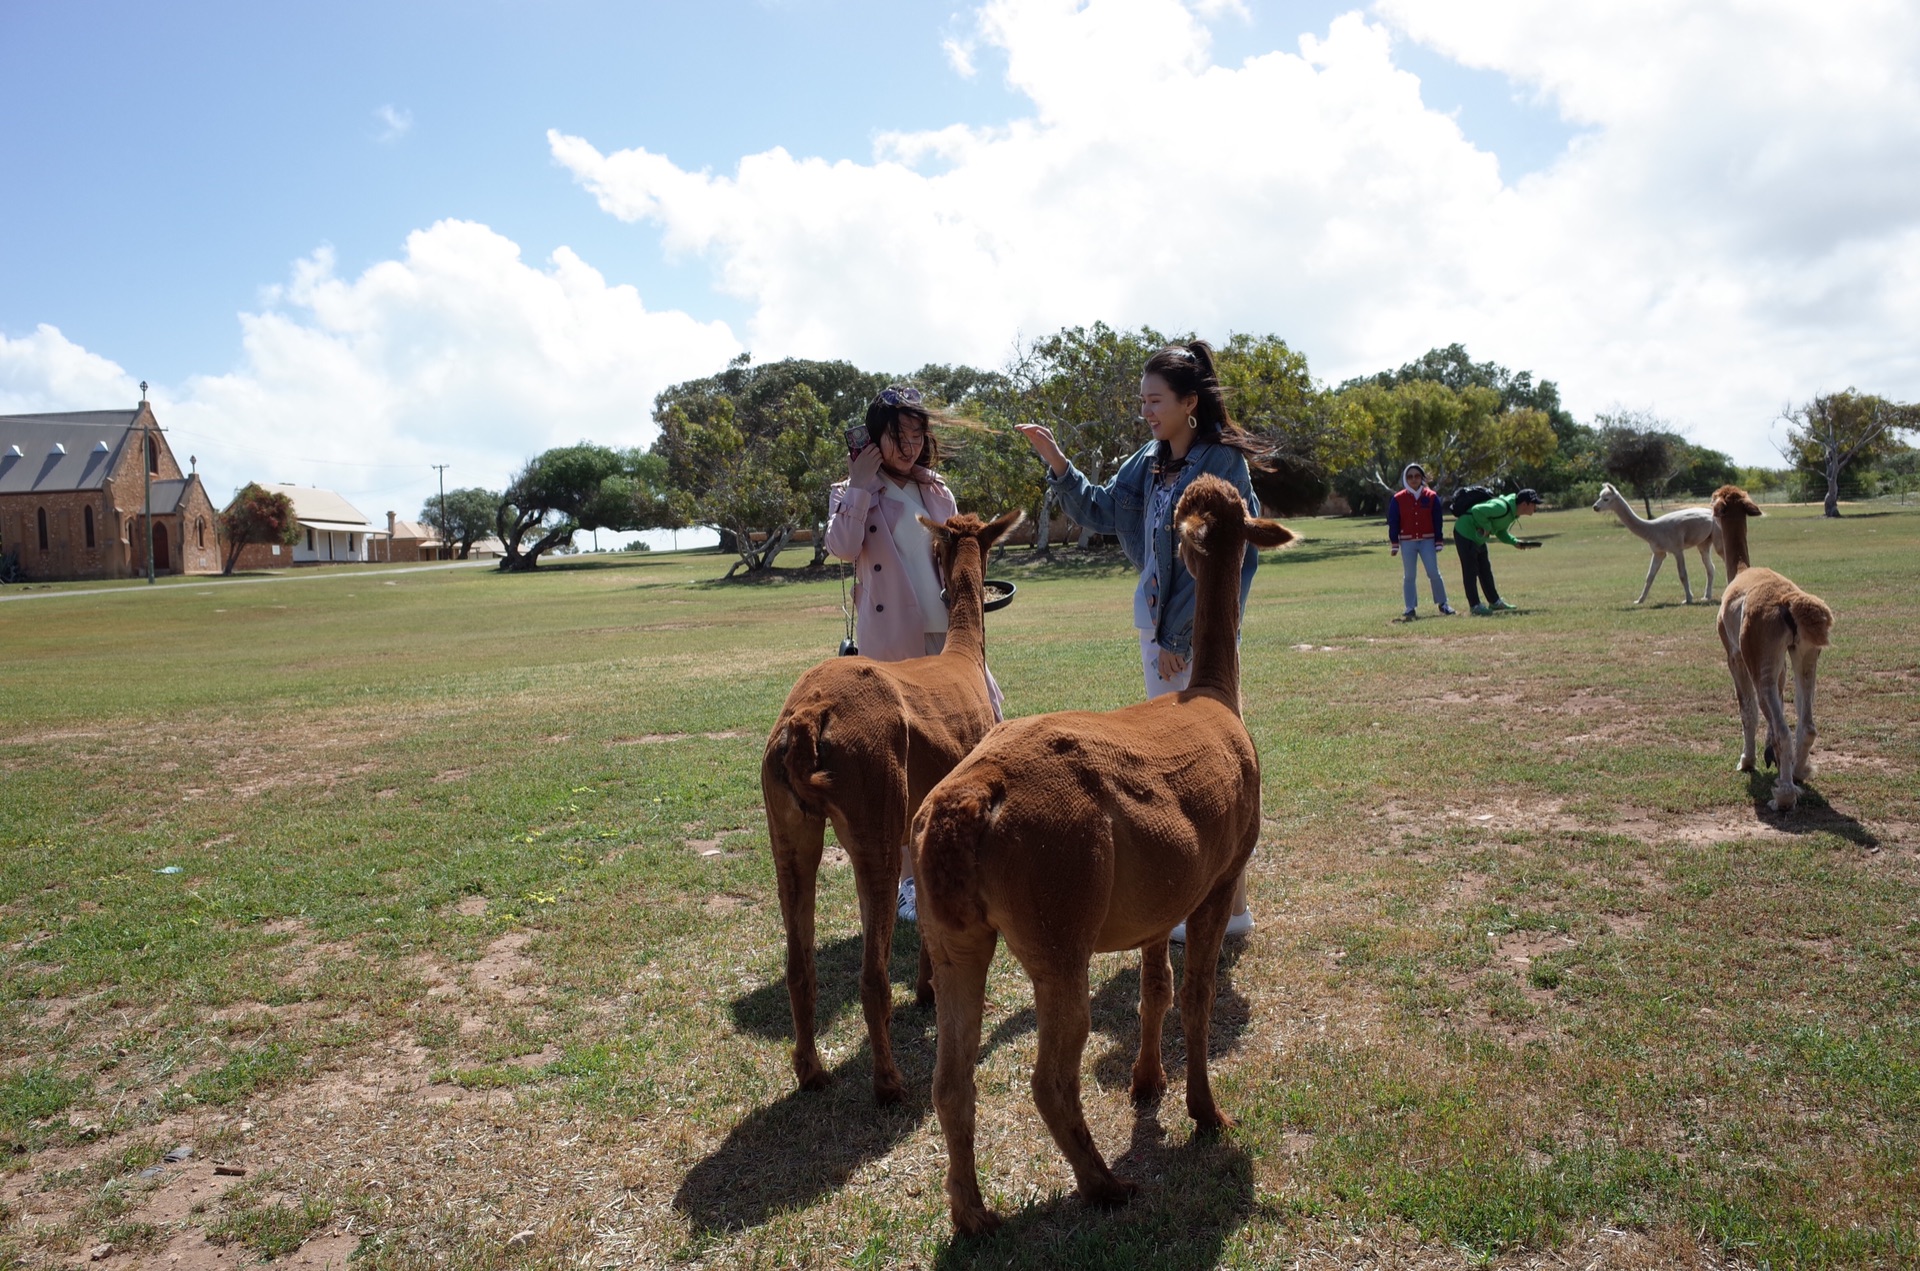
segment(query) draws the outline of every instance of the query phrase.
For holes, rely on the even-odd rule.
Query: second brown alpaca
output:
[[[1814,695],[1818,656],[1829,643],[1833,615],[1828,605],[1773,570],[1749,565],[1748,520],[1763,513],[1743,489],[1728,484],[1715,492],[1711,504],[1724,541],[1729,580],[1722,595],[1717,627],[1738,697],[1744,736],[1739,771],[1754,771],[1757,725],[1764,714],[1767,728],[1766,761],[1777,765],[1772,805],[1782,812],[1792,810],[1811,769],[1811,748],[1815,736]],[[1786,724],[1784,694],[1788,669],[1792,669],[1797,723],[1791,732]]]
[[[1167,1087],[1160,1055],[1163,1018],[1174,996],[1168,934],[1185,919],[1188,938],[1180,1001],[1187,1051],[1187,1108],[1203,1131],[1232,1124],[1214,1101],[1205,1064],[1217,963],[1236,881],[1254,849],[1260,830],[1260,761],[1240,716],[1237,632],[1239,573],[1246,543],[1275,548],[1295,537],[1275,522],[1251,519],[1231,484],[1205,475],[1190,484],[1174,513],[1182,558],[1197,584],[1190,688],[1110,713],[1063,712],[1002,723],[929,795],[914,826],[922,937],[932,956],[939,1023],[933,1098],[950,1155],[946,1190],[954,1225],[961,1233],[983,1233],[999,1223],[982,1202],[974,1156],[975,1083],[988,969],[1001,937],[1031,977],[1039,1026],[1033,1096],[1052,1136],[1071,1164],[1082,1196],[1092,1203],[1122,1203],[1136,1188],[1113,1174],[1090,1138],[1080,1100],[1080,1063],[1090,1029],[1089,966],[1093,952],[1141,949],[1141,1043],[1131,1079],[1135,1099],[1153,1099]]]

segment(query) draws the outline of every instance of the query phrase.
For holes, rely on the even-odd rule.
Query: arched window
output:
[[[96,547],[95,532],[95,521],[92,507],[90,505],[83,508],[84,538],[86,547],[90,549]]]
[[[46,510],[42,507],[37,510],[38,543],[40,551],[44,553],[49,550],[48,523]]]
[[[205,547],[205,536],[206,522],[204,518],[198,518],[196,521],[196,532],[197,546],[203,550]]]
[[[148,472],[154,474],[159,472],[157,452],[157,445],[149,434],[145,439]]]

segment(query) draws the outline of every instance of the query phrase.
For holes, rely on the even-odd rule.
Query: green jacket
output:
[[[1490,536],[1517,547],[1518,541],[1510,534],[1510,528],[1519,515],[1517,511],[1517,494],[1509,494],[1475,505],[1464,515],[1457,518],[1455,524],[1455,535],[1485,546]]]

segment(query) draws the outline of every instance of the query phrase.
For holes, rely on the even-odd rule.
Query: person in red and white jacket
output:
[[[1427,485],[1423,466],[1412,462],[1403,470],[1403,486],[1388,503],[1387,524],[1392,554],[1400,556],[1403,566],[1404,621],[1417,618],[1416,562],[1424,563],[1432,595],[1442,615],[1452,615],[1456,612],[1449,604],[1437,561],[1438,552],[1443,548],[1443,508],[1437,494]]]

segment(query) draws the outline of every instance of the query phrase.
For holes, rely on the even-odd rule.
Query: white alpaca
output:
[[[1663,562],[1669,554],[1674,556],[1687,605],[1694,603],[1684,553],[1689,549],[1698,550],[1706,572],[1706,602],[1713,602],[1714,570],[1713,553],[1724,555],[1722,533],[1709,508],[1689,508],[1673,511],[1652,520],[1644,519],[1633,510],[1629,501],[1610,483],[1605,483],[1593,507],[1594,512],[1613,511],[1627,528],[1648,543],[1652,550],[1652,558],[1642,592],[1634,604],[1644,603]]]

